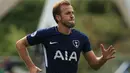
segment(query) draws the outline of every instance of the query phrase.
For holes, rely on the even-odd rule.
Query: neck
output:
[[[71,32],[71,28],[69,28],[65,26],[62,24],[58,24],[58,30],[61,34],[62,33],[66,35],[69,35]]]

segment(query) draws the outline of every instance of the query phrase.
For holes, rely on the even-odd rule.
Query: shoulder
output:
[[[41,29],[36,30],[35,32],[37,32],[37,33],[42,35],[54,33],[56,32],[56,26],[55,26],[53,27],[52,27]]]
[[[40,33],[45,32],[55,32],[56,26],[51,27],[42,29],[38,29],[37,32],[42,32]]]
[[[39,29],[32,33],[27,36],[35,37],[33,36],[38,37],[48,36],[56,33],[56,26],[47,28],[41,29]]]

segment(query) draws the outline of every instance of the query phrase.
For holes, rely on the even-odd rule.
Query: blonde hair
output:
[[[53,15],[54,19],[58,24],[58,21],[56,19],[56,15],[60,15],[61,12],[60,7],[63,5],[71,5],[69,1],[67,0],[62,0],[60,1],[53,6]]]

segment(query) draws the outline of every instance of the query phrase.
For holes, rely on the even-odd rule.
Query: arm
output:
[[[18,52],[20,56],[24,61],[26,65],[30,71],[32,73],[36,73],[38,71],[42,71],[37,67],[35,66],[30,57],[28,54],[27,47],[29,45],[27,41],[26,36],[16,42],[16,47]]]
[[[92,68],[96,70],[97,70],[103,65],[110,59],[114,58],[113,54],[115,53],[115,49],[111,46],[106,50],[102,44],[101,45],[102,54],[101,57],[97,57],[94,53],[95,52],[91,51],[84,53],[83,54],[85,58],[88,62],[88,63],[90,66]]]

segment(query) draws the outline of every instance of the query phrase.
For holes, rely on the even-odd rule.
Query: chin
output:
[[[68,28],[72,28],[76,25],[75,24],[74,22],[66,22],[68,23],[64,23],[62,24]]]
[[[71,23],[69,26],[69,28],[72,28],[76,25],[72,23]]]

